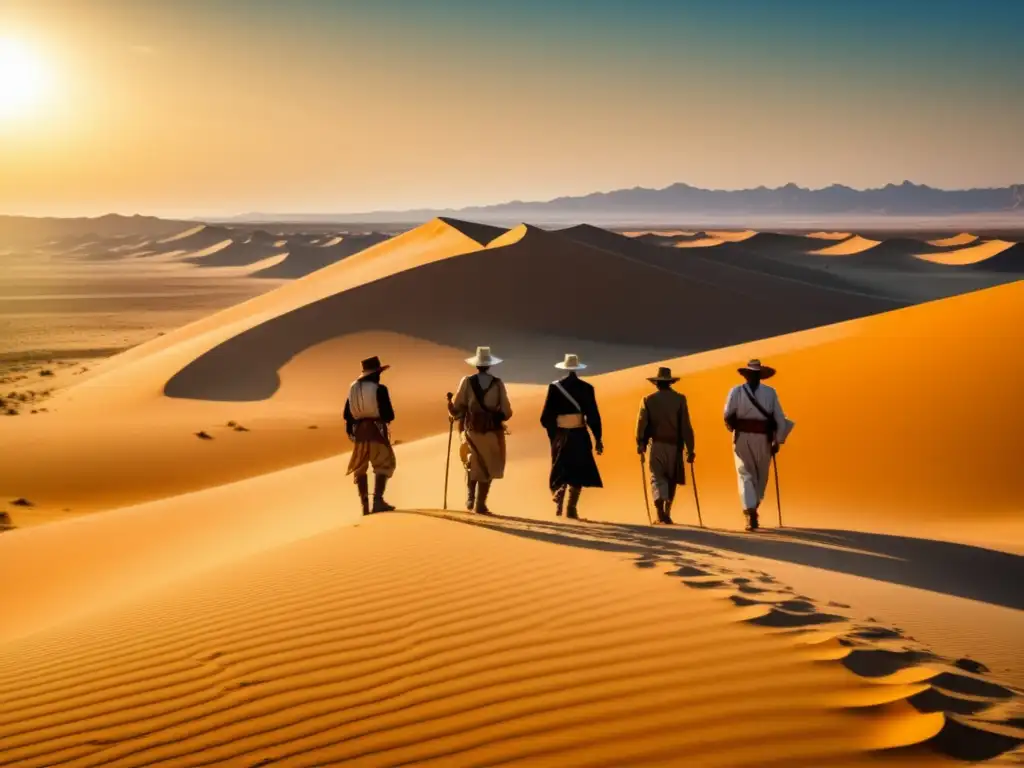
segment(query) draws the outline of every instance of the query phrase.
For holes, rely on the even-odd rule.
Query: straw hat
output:
[[[567,353],[563,361],[555,364],[555,368],[563,370],[572,371],[585,369],[587,365],[580,362],[578,355]]]
[[[741,375],[752,374],[759,374],[761,379],[766,379],[776,374],[776,370],[769,366],[763,365],[759,359],[751,359],[746,366],[737,369]]]
[[[649,377],[647,380],[653,383],[662,382],[674,383],[679,381],[679,377],[673,377],[670,367],[659,367],[658,370],[657,375],[653,377]]]
[[[378,356],[372,356],[372,357],[365,359],[361,362],[362,370],[361,376],[367,376],[382,372],[390,368],[390,365],[382,365]]]
[[[474,357],[467,358],[466,362],[471,365],[477,367],[487,367],[501,363],[502,359],[492,355],[491,350],[489,346],[478,346]]]

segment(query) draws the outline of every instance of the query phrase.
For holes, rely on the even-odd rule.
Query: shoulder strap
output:
[[[770,421],[774,418],[772,414],[767,411],[756,399],[754,395],[746,385],[742,385],[742,389],[747,396],[751,403],[761,414],[765,419]]]
[[[486,406],[484,402],[485,392],[481,386],[477,375],[474,375],[469,378],[469,382],[480,407],[485,411],[493,413],[497,413],[497,411],[493,411]],[[491,384],[488,389],[497,382],[497,378],[492,378]]]
[[[557,381],[551,382],[571,404],[582,414],[583,410],[578,402],[564,387],[561,382],[556,380]]]

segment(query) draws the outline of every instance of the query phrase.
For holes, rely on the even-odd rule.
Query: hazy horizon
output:
[[[114,211],[173,217],[226,217],[258,212],[343,214],[482,206],[517,200],[536,201],[635,187],[660,188],[679,182],[715,190],[781,186],[877,188],[906,179],[944,189],[1002,187],[1023,181],[1024,74],[1015,30],[1024,26],[1024,4],[1008,0],[982,0],[969,6],[949,0],[820,4],[804,0],[709,2],[567,0],[556,7],[534,0],[499,8],[463,0],[443,0],[429,5],[397,0],[366,3],[299,0],[291,3],[183,0],[172,5],[108,0],[91,2],[7,0],[0,12],[0,40],[39,71],[27,85],[0,66],[0,213],[38,216],[95,216]],[[5,91],[25,97],[25,108],[4,108]]]

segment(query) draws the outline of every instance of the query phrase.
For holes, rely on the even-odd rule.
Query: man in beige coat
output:
[[[685,396],[672,389],[672,385],[680,380],[666,367],[660,367],[656,376],[647,379],[657,387],[655,392],[645,397],[641,403],[637,420],[636,437],[638,453],[645,456],[650,442],[649,466],[651,487],[659,522],[672,525],[671,508],[675,497],[677,485],[685,484],[686,476],[683,460],[683,450],[685,446],[688,463],[695,461],[694,436]]]
[[[486,504],[491,482],[503,477],[506,459],[505,430],[504,422],[511,418],[512,410],[504,383],[490,373],[490,367],[503,361],[492,355],[489,347],[478,347],[476,355],[465,361],[477,368],[477,373],[463,378],[453,398],[448,401],[449,414],[457,421],[462,421],[464,446],[467,450],[467,469],[468,505],[480,514],[491,514]]]

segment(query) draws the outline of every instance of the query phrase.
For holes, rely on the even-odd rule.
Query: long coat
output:
[[[501,414],[503,422],[513,415],[504,381],[490,375],[475,374],[462,379],[449,409],[450,415],[457,420],[463,420],[465,427],[463,434],[468,452],[468,478],[474,482],[488,482],[503,478],[506,461],[506,445],[503,425],[495,424],[486,429],[481,429],[476,426],[490,414]],[[474,380],[483,390],[483,402],[477,399],[473,385]]]
[[[565,485],[580,487],[604,487],[594,458],[590,432],[599,444],[602,438],[602,426],[593,386],[574,375],[569,375],[557,382],[579,403],[580,409],[576,408],[554,384],[549,385],[546,399],[540,421],[548,434],[551,445],[552,467],[549,478],[549,485],[552,492]],[[558,427],[558,417],[583,413],[584,426],[570,429]]]

